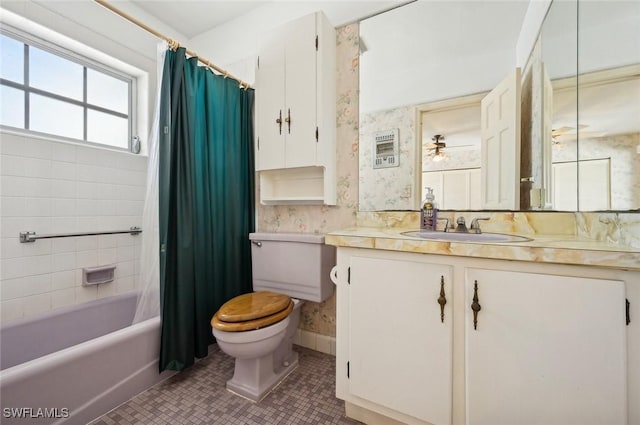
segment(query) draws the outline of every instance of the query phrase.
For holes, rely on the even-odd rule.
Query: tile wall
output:
[[[19,243],[20,231],[34,231],[38,234],[122,230],[141,225],[146,182],[146,169],[147,157],[111,150],[12,134],[1,132],[0,137],[0,240],[0,323],[4,324],[54,309],[134,289],[137,281],[140,238],[129,234],[48,239],[38,240],[32,243]],[[108,264],[116,264],[115,281],[95,286],[82,286],[82,268]]]

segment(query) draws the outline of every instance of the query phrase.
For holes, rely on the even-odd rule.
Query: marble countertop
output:
[[[426,240],[403,235],[402,232],[417,230],[413,228],[393,227],[354,227],[328,233],[324,239],[327,244],[342,247],[363,248],[482,258],[525,261],[577,265],[587,265],[640,271],[640,250],[636,248],[622,247],[591,239],[583,239],[570,235],[523,235],[533,239],[529,241],[505,242],[462,242]]]

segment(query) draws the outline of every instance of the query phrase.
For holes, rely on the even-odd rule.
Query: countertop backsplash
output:
[[[617,247],[640,248],[640,213],[630,212],[504,212],[459,211],[439,211],[438,218],[448,218],[450,223],[454,223],[458,217],[463,216],[468,226],[473,218],[484,217],[490,217],[490,220],[481,222],[481,227],[484,231],[500,233],[512,233],[530,237],[537,235],[564,235],[604,242]],[[357,212],[357,225],[361,227],[388,227],[419,228],[419,212],[413,211],[380,211],[376,212]],[[438,229],[442,230],[445,224],[444,219],[438,224]]]

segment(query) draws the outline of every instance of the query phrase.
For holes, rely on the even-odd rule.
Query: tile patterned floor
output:
[[[176,424],[194,425],[199,424],[250,425],[267,424],[360,424],[345,417],[343,402],[335,398],[335,357],[297,346],[294,347],[299,353],[299,366],[280,386],[259,403],[254,403],[225,390],[225,383],[233,374],[233,359],[222,352],[215,344],[208,357],[203,359],[187,370],[142,393],[105,415],[93,421],[91,425]]]

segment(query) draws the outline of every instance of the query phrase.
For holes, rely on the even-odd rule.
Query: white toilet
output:
[[[234,375],[227,383],[227,389],[254,401],[261,400],[290,373],[298,366],[298,354],[292,350],[293,338],[298,327],[302,300],[321,302],[333,294],[334,286],[329,277],[331,268],[335,265],[335,247],[324,245],[324,235],[283,233],[252,233],[249,238],[251,242],[253,286],[255,292],[238,296],[227,302],[216,312],[211,321],[212,331],[221,350],[235,359]]]

